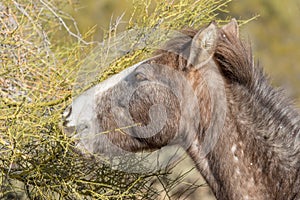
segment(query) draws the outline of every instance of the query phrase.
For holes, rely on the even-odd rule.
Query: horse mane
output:
[[[290,135],[291,140],[296,137],[299,137],[300,131],[300,117],[298,110],[295,109],[293,104],[289,98],[288,99],[281,89],[274,89],[269,82],[269,79],[260,66],[255,64],[250,43],[242,40],[233,32],[226,31],[221,28],[219,30],[218,44],[215,51],[214,58],[224,79],[228,81],[232,85],[236,86],[243,92],[239,93],[248,96],[245,100],[250,108],[253,103],[257,108],[261,107],[264,111],[262,115],[257,118],[257,123],[264,127],[269,122],[275,120],[274,125],[279,130],[281,126],[286,127]],[[189,55],[191,42],[197,31],[192,29],[186,29],[179,31],[184,34],[167,42],[162,49],[155,52],[156,55],[162,54],[153,60],[153,61],[159,64],[167,65],[180,70],[184,70],[187,63],[187,55]],[[273,138],[274,137],[270,135],[264,137]],[[296,154],[299,154],[299,148]],[[238,93],[241,91],[235,91]]]
[[[296,166],[300,164],[300,158],[299,160],[300,150],[299,146],[300,144],[299,138],[300,134],[300,115],[298,110],[294,108],[294,106],[290,99],[286,97],[282,89],[274,89],[271,85],[268,78],[265,74],[260,66],[255,64],[253,59],[251,45],[248,43],[241,40],[236,34],[220,29],[218,45],[217,46],[214,57],[215,61],[219,64],[219,68],[223,76],[229,83],[232,87],[235,95],[241,96],[244,101],[242,106],[251,108],[248,113],[254,117],[254,123],[259,127],[270,127],[272,131],[268,133],[257,134],[257,137],[261,138],[265,141],[270,141],[271,146],[278,147],[281,149],[289,149],[288,152],[280,151],[288,154],[283,155],[281,160],[285,160],[292,165]]]
[[[220,69],[225,77],[232,82],[237,82],[235,83],[241,84],[248,88],[250,88],[256,82],[257,78],[264,80],[264,75],[262,72],[261,68],[255,68],[252,53],[251,45],[239,39],[234,33],[230,32],[225,32],[224,30],[220,29],[218,45],[215,54],[215,60],[221,65]]]

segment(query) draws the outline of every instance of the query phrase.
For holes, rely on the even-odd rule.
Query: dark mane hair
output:
[[[238,95],[242,96],[244,100],[244,107],[252,108],[248,112],[255,120],[254,124],[260,127],[272,127],[271,131],[256,136],[265,140],[274,141],[269,143],[279,149],[283,155],[282,160],[285,161],[289,161],[284,166],[291,165],[298,168],[300,164],[300,143],[299,139],[300,135],[300,115],[298,110],[296,110],[291,102],[282,91],[281,89],[274,89],[269,82],[269,78],[265,74],[259,65],[255,65],[252,53],[251,45],[243,41],[232,32],[226,32],[221,29],[219,35],[219,40],[215,55],[216,62],[219,63],[220,69],[226,79],[233,87],[233,93],[239,93]],[[289,149],[288,156],[283,149]],[[287,134],[279,134],[283,132]],[[285,130],[280,130],[284,127]]]
[[[228,78],[232,82],[236,82],[243,85],[248,88],[252,87],[255,82],[257,78],[263,79],[264,77],[262,72],[263,71],[259,69],[255,70],[254,65],[253,59],[252,52],[250,45],[242,41],[235,35],[231,32],[226,32],[220,29],[219,40],[218,45],[216,50],[215,57],[216,61],[222,66],[221,70],[224,76]]]

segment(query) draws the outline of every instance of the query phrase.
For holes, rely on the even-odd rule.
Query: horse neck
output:
[[[300,118],[298,112],[292,108],[292,106],[283,99],[278,92],[273,89],[265,82],[261,82],[257,85],[252,85],[252,89],[236,84],[231,84],[226,87],[227,101],[227,110],[225,122],[222,133],[213,149],[205,158],[201,157],[201,140],[195,140],[188,152],[195,162],[198,169],[207,181],[218,199],[295,199],[300,198],[299,190],[300,186],[300,143],[299,139],[300,133]]]

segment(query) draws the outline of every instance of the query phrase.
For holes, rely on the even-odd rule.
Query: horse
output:
[[[232,200],[247,199],[300,199],[300,114],[280,91],[272,87],[262,69],[254,63],[251,49],[249,44],[240,39],[237,21],[233,20],[220,28],[213,22],[198,31],[192,30],[183,31],[185,36],[179,36],[170,40],[150,58],[134,65],[111,77],[88,90],[73,100],[72,104],[64,113],[64,124],[68,132],[76,132],[77,147],[88,151],[94,154],[117,154],[123,151],[133,152],[154,151],[170,145],[180,145],[194,161],[197,169],[208,183],[217,199],[228,199]]]

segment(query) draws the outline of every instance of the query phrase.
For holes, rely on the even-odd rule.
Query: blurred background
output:
[[[300,105],[300,71],[298,61],[300,57],[300,21],[300,1],[298,0],[233,0],[229,5],[228,10],[230,12],[226,15],[222,14],[219,17],[224,19],[232,17],[239,19],[248,19],[257,16],[256,19],[241,27],[242,36],[247,40],[250,40],[252,44],[256,61],[265,68],[265,71],[269,74],[274,85],[283,87],[289,96],[294,99],[298,106]],[[127,21],[131,15],[132,9],[132,0],[78,0],[72,2],[70,8],[66,8],[68,13],[72,14],[76,20],[82,32],[95,28],[95,34],[94,39],[101,41],[103,38],[103,31],[108,29],[112,20],[116,20],[120,15],[124,14],[119,27],[122,28],[122,21]]]
[[[243,35],[245,39],[249,38],[253,46],[255,58],[265,69],[270,76],[274,84],[274,85],[281,86],[285,89],[288,95],[295,99],[298,106],[300,105],[300,67],[298,63],[300,56],[300,20],[300,0],[288,0],[284,1],[276,0],[240,0],[238,1],[233,1],[230,5],[229,14],[237,18],[248,18],[254,15],[259,15],[259,17],[255,20],[242,27]]]

